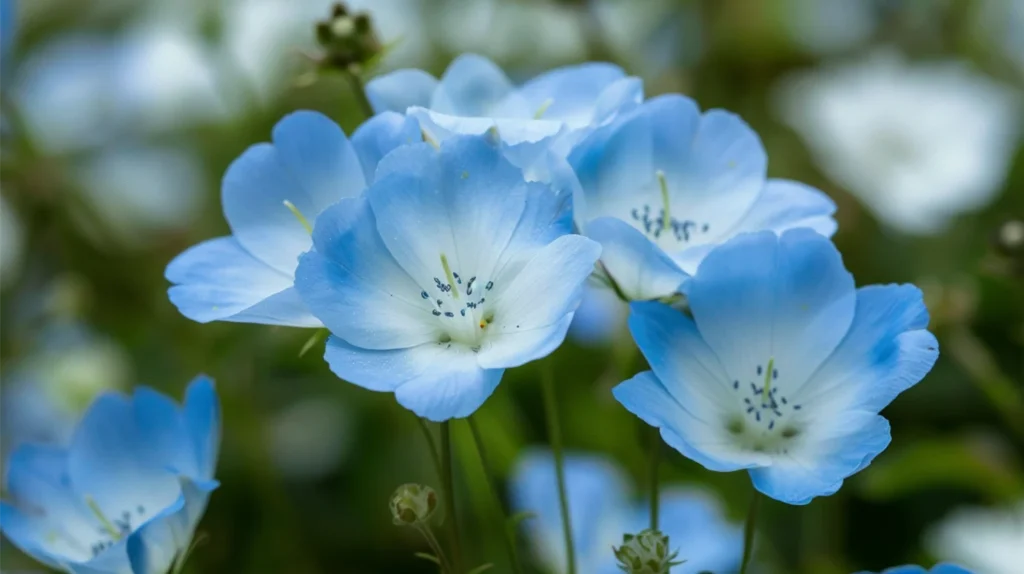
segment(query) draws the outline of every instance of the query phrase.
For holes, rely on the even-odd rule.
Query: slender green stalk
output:
[[[661,456],[662,446],[660,433],[658,427],[651,427],[651,446],[649,476],[650,484],[650,528],[657,531],[659,527],[660,492],[659,485],[659,468]]]
[[[567,574],[576,574],[575,553],[565,480],[562,440],[551,360],[542,361],[542,373],[541,377],[549,436],[555,460],[562,523],[567,560]]]
[[[501,515],[506,549],[508,553],[513,572],[517,574],[522,574],[522,568],[517,556],[515,536],[515,532],[509,529],[509,513],[502,498],[496,481],[496,477],[493,471],[486,453],[483,441],[474,417],[470,416],[468,420],[471,431],[488,484],[496,505]]]
[[[444,474],[437,446],[432,433],[425,420],[418,416],[415,417],[428,445],[429,450],[435,470],[439,479],[443,478]]]
[[[744,530],[744,546],[740,574],[746,574],[747,570],[752,554],[755,529],[762,494],[755,489],[751,502]]]
[[[348,80],[354,96],[359,104],[362,111],[367,119],[374,116],[374,112],[373,107],[366,94],[364,84],[362,79],[358,74],[347,72],[344,75]]]
[[[417,528],[421,533],[440,562],[440,567],[442,572],[448,574],[452,574],[452,568],[440,544],[429,525],[425,524]]]
[[[459,574],[463,572],[461,562],[460,535],[456,513],[456,509],[454,493],[450,421],[446,421],[440,424],[441,435],[442,478],[445,502],[446,521],[448,528],[452,553],[452,562],[454,566],[454,574]]]

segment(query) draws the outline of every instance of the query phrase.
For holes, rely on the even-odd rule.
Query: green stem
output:
[[[740,574],[746,574],[747,570],[752,554],[755,529],[761,497],[761,493],[755,489],[751,502],[744,530],[744,546],[741,565]]]
[[[521,574],[522,570],[516,551],[515,532],[509,529],[509,514],[501,496],[495,476],[486,453],[483,441],[474,417],[470,416],[468,421],[488,485],[502,518],[505,543],[513,571],[517,574]]]
[[[365,92],[365,87],[361,77],[357,74],[349,72],[343,73],[348,80],[352,90],[353,94],[366,118],[372,118],[375,114],[373,107]]]
[[[575,553],[565,480],[562,441],[551,360],[543,361],[541,378],[543,390],[546,416],[551,445],[554,456],[559,495],[560,507],[567,561],[567,574],[576,574]]]
[[[462,570],[461,563],[460,536],[456,513],[454,493],[451,441],[450,421],[445,421],[440,424],[441,434],[442,479],[444,492],[446,515],[446,520],[448,527],[454,567],[454,574],[461,574]]]
[[[438,478],[443,478],[444,474],[436,443],[432,434],[425,420],[418,416],[415,417],[428,445],[429,450],[434,467]]]
[[[661,439],[658,427],[651,427],[652,431],[651,436],[651,447],[649,477],[650,483],[650,528],[657,531],[659,527],[659,508],[660,510],[659,497],[660,493],[659,486],[659,467],[661,456]]]
[[[438,559],[440,563],[441,572],[451,574],[452,572],[451,566],[439,542],[433,533],[429,525],[425,524],[417,528],[419,530]]]

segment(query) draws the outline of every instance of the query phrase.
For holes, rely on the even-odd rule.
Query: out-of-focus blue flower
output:
[[[304,111],[285,116],[273,129],[273,142],[253,145],[229,166],[222,183],[222,199],[225,216],[234,234],[202,242],[181,254],[168,265],[165,277],[175,285],[169,289],[169,297],[183,315],[200,322],[219,320],[308,327],[319,327],[321,322],[310,314],[292,287],[299,255],[311,247],[311,226],[319,214],[339,200],[358,196],[372,179],[377,162],[389,151],[403,144],[421,141],[416,123],[397,114],[382,114],[366,122],[355,132],[351,142],[334,122],[319,113]]]
[[[0,451],[5,457],[17,446],[25,442],[59,444],[68,442],[83,413],[101,392],[126,388],[131,378],[128,361],[124,350],[114,341],[104,337],[78,322],[58,321],[43,329],[37,341],[33,341],[30,354],[4,365],[3,384],[0,388]]]
[[[594,285],[588,284],[584,292],[580,305],[575,314],[573,322],[570,327],[569,336],[577,342],[586,345],[599,345],[608,343],[616,339],[618,335],[624,334],[628,309],[626,305],[610,290]]]
[[[619,571],[611,548],[621,544],[623,534],[639,532],[650,525],[649,507],[648,503],[632,504],[629,499],[628,482],[619,468],[602,457],[571,453],[565,460],[566,486],[574,539],[577,571],[595,574],[612,574]],[[679,549],[679,559],[686,561],[672,570],[676,574],[694,574],[704,571],[726,573],[735,571],[739,565],[743,544],[741,527],[725,522],[717,501],[706,493],[691,489],[669,487],[660,496],[659,529],[669,537],[671,549]],[[511,481],[511,499],[516,511],[529,511],[537,515],[524,523],[538,561],[553,572],[564,572],[566,561],[554,460],[549,451],[531,451],[520,460]]]
[[[370,390],[394,392],[399,403],[423,417],[438,421],[471,415],[493,391],[505,370],[547,355],[562,342],[600,249],[594,241],[572,234],[565,197],[546,184],[525,181],[522,170],[512,166],[490,138],[467,136],[445,141],[438,150],[426,143],[399,148],[384,159],[377,170],[377,180],[360,199],[346,199],[323,213],[317,220],[313,235],[315,250],[302,256],[296,275],[296,287],[311,311],[332,331],[325,357],[338,376]]]
[[[554,69],[516,87],[495,63],[479,55],[466,54],[454,59],[440,80],[423,71],[412,69],[399,70],[375,79],[367,84],[367,95],[377,112],[394,111],[415,117],[430,136],[440,140],[459,134],[482,134],[495,127],[504,141],[511,144],[557,140],[550,143],[564,153],[587,129],[606,123],[622,110],[637,104],[644,98],[640,79],[626,76],[622,69],[610,64],[591,63]]]
[[[920,566],[912,565],[908,565],[890,568],[883,571],[879,574],[973,574],[971,571],[956,565],[946,563],[936,565],[930,571]],[[857,574],[873,574],[865,571]]]
[[[183,407],[163,395],[142,386],[130,397],[114,393],[100,396],[88,410],[67,448],[25,445],[12,454],[6,482],[13,501],[0,503],[0,526],[7,537],[26,553],[50,567],[77,574],[164,574],[188,547],[212,491],[219,485],[213,477],[220,441],[220,407],[211,379],[199,377],[190,384]]]
[[[14,41],[15,31],[16,27],[17,7],[14,0],[0,0],[0,65],[5,66],[5,61],[9,50]]]
[[[653,299],[672,295],[713,247],[743,232],[766,230],[781,231],[795,227],[810,227],[829,236],[835,231],[834,203],[818,190],[789,180],[766,179],[767,156],[757,135],[741,118],[719,109],[702,113],[693,101],[677,94],[651,99],[586,137],[567,158],[579,177],[582,192],[574,200],[574,216],[581,232],[602,244],[602,267],[628,299]]]
[[[694,319],[657,302],[633,303],[629,328],[652,368],[614,388],[614,396],[629,410],[661,431],[662,439],[681,453],[715,472],[749,469],[755,488],[773,498],[791,504],[805,504],[815,497],[836,493],[845,478],[863,469],[890,443],[889,423],[877,413],[900,393],[918,382],[931,368],[938,355],[938,342],[927,329],[928,315],[920,290],[910,284],[856,287],[830,240],[808,229],[796,229],[778,236],[770,232],[742,235],[711,251],[685,289]]]

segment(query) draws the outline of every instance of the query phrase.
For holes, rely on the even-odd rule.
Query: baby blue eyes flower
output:
[[[783,231],[795,227],[810,227],[828,236],[835,232],[834,203],[818,190],[792,181],[766,179],[767,156],[756,133],[736,115],[717,109],[701,113],[693,101],[677,94],[654,98],[619,116],[584,139],[568,157],[579,178],[582,190],[574,200],[574,214],[579,230],[603,245],[602,266],[622,295],[631,300],[655,299],[673,295],[688,275],[693,273],[710,249],[740,233],[763,230]]]
[[[511,144],[558,139],[556,146],[566,151],[588,128],[606,123],[621,110],[638,104],[644,98],[640,79],[626,76],[620,68],[611,64],[591,63],[555,69],[516,87],[498,66],[484,57],[467,53],[455,59],[440,80],[420,70],[400,70],[375,79],[367,84],[367,94],[377,113],[390,110],[418,118],[426,133],[439,140],[458,134],[479,135],[496,126],[503,140]]]
[[[101,395],[86,412],[67,449],[24,444],[12,454],[8,467],[8,491],[13,500],[0,503],[0,527],[11,541],[30,556],[53,568],[77,574],[164,574],[187,549],[212,491],[219,485],[213,477],[220,443],[220,405],[211,380],[200,376],[189,385],[183,407],[152,389],[139,387],[131,398],[115,393]]]
[[[930,571],[920,566],[910,565],[896,567],[885,570],[879,574],[973,574],[972,572],[964,568],[951,564],[945,563],[934,566]],[[869,572],[862,572],[858,574],[873,574]]]
[[[220,320],[306,327],[320,327],[320,321],[309,313],[292,286],[299,255],[311,248],[311,224],[321,212],[343,198],[358,196],[372,180],[379,159],[398,146],[422,140],[415,122],[394,114],[382,114],[363,124],[350,141],[336,124],[319,113],[304,111],[285,116],[273,129],[273,142],[252,146],[227,169],[222,186],[223,209],[233,234],[203,242],[185,251],[168,265],[165,277],[174,284],[168,295],[183,315],[200,322]]]
[[[693,319],[657,302],[633,302],[630,324],[633,337],[652,368],[617,386],[612,393],[626,408],[661,431],[662,438],[676,450],[713,471],[749,470],[754,486],[768,496],[790,504],[805,504],[815,497],[836,493],[845,478],[865,468],[890,442],[889,423],[877,413],[929,371],[938,355],[938,341],[927,331],[928,315],[919,290],[911,285],[886,285],[857,288],[830,240],[805,228],[778,235],[768,232],[740,235],[709,253],[685,288]]]
[[[611,574],[620,572],[611,547],[621,545],[623,533],[636,533],[648,527],[650,520],[648,502],[630,502],[628,483],[621,470],[602,457],[571,453],[565,460],[566,486],[573,531],[578,573]],[[672,569],[673,574],[696,574],[703,571],[732,572],[738,570],[743,544],[741,527],[726,522],[716,500],[701,491],[672,487],[664,489],[660,499],[659,525],[662,532],[669,536],[670,548],[679,551],[679,559],[686,562]],[[528,453],[518,463],[510,484],[512,504],[517,512],[531,512],[536,515],[523,523],[534,551],[541,563],[553,572],[564,572],[566,563],[554,462],[551,453],[539,450]]]
[[[345,199],[318,217],[313,235],[314,250],[301,257],[295,284],[308,307],[332,333],[325,356],[335,374],[366,389],[395,393],[398,402],[418,415],[436,421],[468,416],[494,391],[504,370],[550,354],[562,341],[601,248],[595,242],[571,233],[565,197],[546,184],[525,181],[523,172],[509,163],[496,146],[485,137],[458,137],[444,142],[438,150],[428,144],[407,145],[391,153],[379,164],[375,183],[359,199]]]

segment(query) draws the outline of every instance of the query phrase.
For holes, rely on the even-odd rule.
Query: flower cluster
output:
[[[223,179],[222,204],[231,234],[193,246],[168,264],[169,297],[183,315],[200,322],[227,321],[328,329],[325,359],[337,376],[369,390],[393,393],[398,403],[423,418],[440,421],[471,416],[495,390],[506,370],[547,356],[562,344],[589,278],[630,304],[631,334],[651,368],[613,389],[622,406],[659,430],[666,444],[712,471],[748,470],[756,489],[778,500],[797,505],[837,491],[846,478],[864,468],[889,444],[889,424],[878,412],[931,369],[938,352],[919,289],[905,284],[857,288],[832,242],[834,203],[821,192],[804,184],[767,177],[768,158],[759,137],[740,117],[721,110],[702,111],[693,100],[675,93],[645,100],[641,81],[606,63],[556,69],[518,86],[486,58],[468,55],[457,58],[439,79],[419,70],[401,70],[368,82],[365,97],[376,113],[349,137],[324,114],[295,112],[274,126],[271,142],[252,146],[230,165]],[[4,529],[20,546],[48,564],[77,571],[124,571],[91,561],[130,561],[132,573],[164,572],[184,552],[211,489],[218,423],[215,394],[207,381],[194,384],[183,412],[151,392],[101,398],[91,409],[68,451],[20,451],[11,490],[20,506],[4,506]],[[598,463],[581,458],[568,465],[570,506],[561,510],[582,525],[572,545],[587,573],[615,570],[612,546],[647,521],[615,496],[617,479]],[[646,538],[668,562],[678,555],[688,568],[734,568],[739,530],[723,524],[712,542],[695,545],[721,519],[694,497],[669,495],[661,505],[668,542]],[[562,522],[554,513],[550,458],[528,458],[513,488],[518,507],[542,511],[540,530]],[[409,485],[391,500],[395,519],[406,524],[426,520],[438,503],[433,491]],[[567,554],[547,531],[537,538],[546,558]],[[627,559],[639,549],[622,547],[619,558]]]

